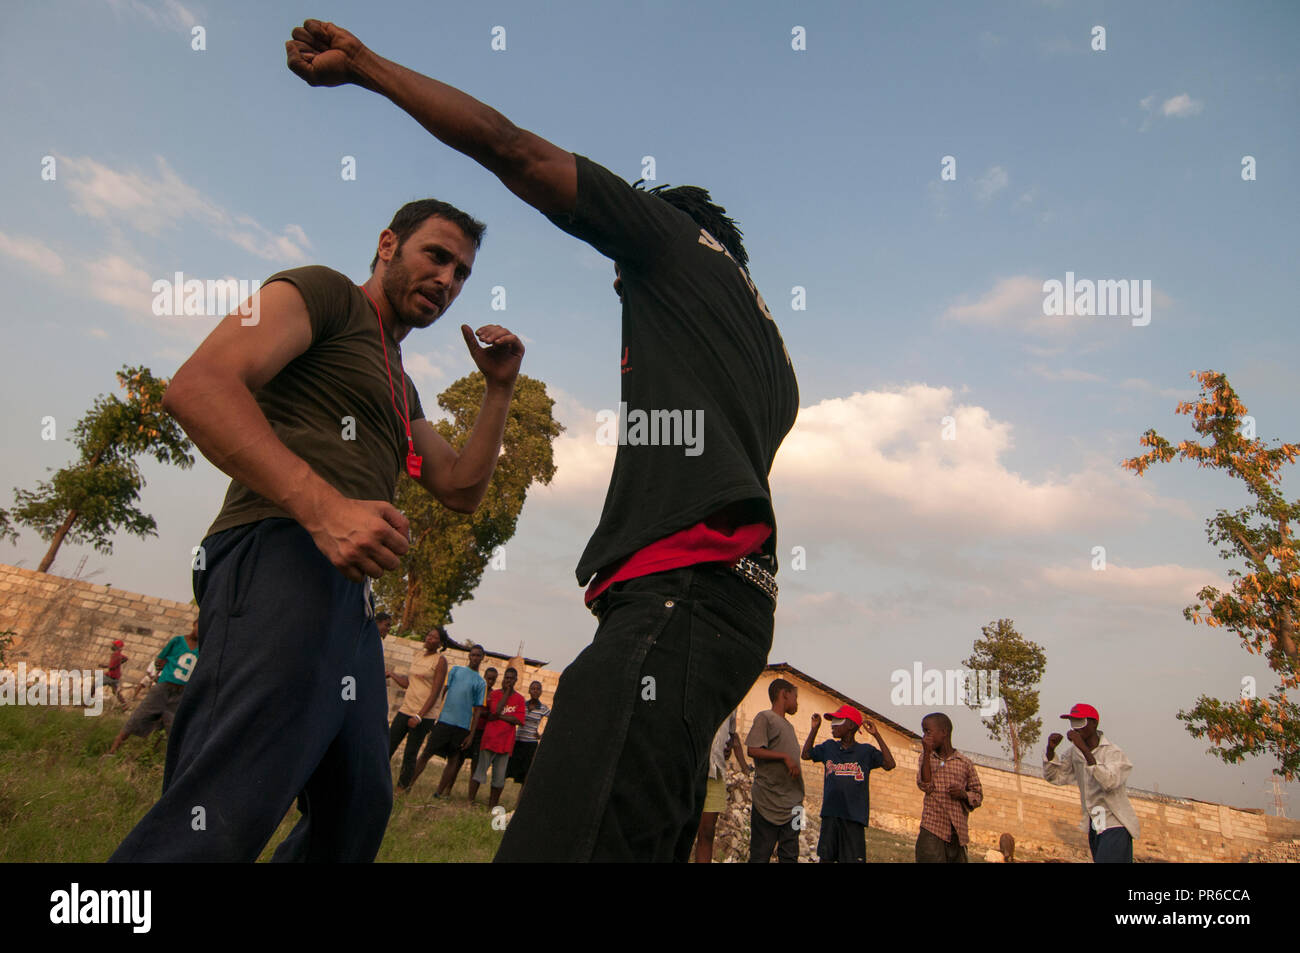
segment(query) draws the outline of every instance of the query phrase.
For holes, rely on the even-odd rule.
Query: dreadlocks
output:
[[[725,214],[725,208],[714,204],[708,191],[694,186],[671,187],[663,185],[648,190],[648,194],[653,194],[688,215],[719,242],[739,265],[747,270],[748,256],[742,242],[742,233],[733,220]],[[641,189],[645,179],[634,183],[635,188]]]

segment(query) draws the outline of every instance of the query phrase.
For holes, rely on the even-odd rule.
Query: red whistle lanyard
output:
[[[404,424],[408,443],[408,454],[406,460],[406,469],[411,478],[418,480],[421,476],[422,462],[422,457],[414,452],[413,438],[410,424],[409,403],[404,385],[403,392],[406,416],[396,407],[395,392],[388,360],[381,313],[377,304],[364,287],[358,285],[375,309],[379,325],[379,330],[392,401],[395,411]]]

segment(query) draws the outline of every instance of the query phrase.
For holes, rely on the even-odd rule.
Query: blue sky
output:
[[[1222,767],[1173,718],[1203,693],[1229,698],[1247,674],[1274,683],[1230,636],[1185,623],[1180,610],[1225,568],[1204,537],[1204,518],[1246,499],[1225,477],[1174,464],[1138,479],[1117,467],[1149,426],[1174,439],[1192,433],[1173,407],[1196,394],[1190,371],[1226,371],[1268,438],[1300,439],[1294,384],[1297,190],[1298,12],[1292,4],[1077,3],[907,4],[660,3],[633,13],[605,4],[268,3],[86,2],[7,7],[0,15],[10,50],[0,67],[7,144],[1,152],[0,276],[7,284],[0,488],[27,487],[70,459],[70,444],[40,440],[40,418],[53,414],[63,435],[127,362],[170,376],[217,319],[153,316],[149,284],[172,275],[259,279],[288,266],[321,262],[363,279],[380,230],[400,203],[433,194],[489,223],[474,275],[446,321],[407,340],[408,367],[430,408],[438,391],[471,368],[455,325],[502,322],[527,338],[524,372],[548,383],[563,423],[555,485],[532,493],[506,561],[454,615],[457,634],[565,665],[593,633],[571,570],[599,514],[612,453],[595,443],[596,411],[617,406],[619,330],[610,264],[510,195],[489,173],[438,143],[390,103],[360,89],[311,90],[284,68],[283,40],[307,16],[338,21],[382,54],[468,91],[524,126],[633,180],[654,155],[658,182],[707,186],[744,228],[754,277],[781,327],[801,382],[801,416],[771,476],[784,559],[803,546],[808,569],[784,572],[772,661],[786,661],[912,726],[925,711],[889,704],[893,669],[958,667],[983,624],[1007,616],[1048,650],[1044,713],[1088,700],[1135,763],[1133,784],[1246,806],[1265,806],[1269,764]],[[148,465],[144,506],[159,522],[157,539],[121,538],[112,557],[66,546],[54,568],[118,586],[186,600],[189,554],[218,508],[226,479],[204,461],[188,474]],[[1071,271],[1083,279],[1150,279],[1155,297],[1151,324],[1134,328],[1127,317],[1044,318],[1041,283]],[[974,715],[955,710],[959,746],[994,753]],[[30,531],[0,557],[33,568],[45,547]],[[491,288],[507,288],[507,311],[491,311]],[[1091,570],[1092,547],[1106,546],[1107,571]],[[957,180],[940,181],[940,160],[955,157]],[[956,419],[957,440],[939,440],[942,417]],[[1096,24],[1106,27],[1106,51],[1089,49]],[[1256,158],[1257,181],[1241,180],[1244,155]],[[506,50],[491,50],[492,27],[506,28]],[[58,178],[41,180],[42,157],[53,155]],[[343,156],[356,157],[356,181],[341,178]],[[806,50],[791,49],[792,27],[806,28]],[[791,309],[793,287],[806,288],[807,310]],[[203,26],[206,50],[190,49],[193,26]]]

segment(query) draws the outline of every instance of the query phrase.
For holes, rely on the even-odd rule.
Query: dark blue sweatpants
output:
[[[213,534],[203,542],[206,568],[195,572],[194,591],[199,604],[199,660],[180,703],[168,744],[162,796],[113,854],[110,861],[254,861],[300,794],[301,820],[273,855],[276,861],[372,862],[378,852],[392,807],[392,784],[388,756],[387,696],[381,638],[365,607],[362,584],[350,582],[319,552],[309,534],[292,519],[269,519]]]

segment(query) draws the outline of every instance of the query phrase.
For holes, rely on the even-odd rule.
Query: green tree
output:
[[[1192,375],[1202,386],[1196,402],[1179,402],[1175,413],[1192,415],[1194,429],[1205,441],[1184,440],[1175,447],[1151,429],[1139,441],[1150,450],[1121,464],[1141,476],[1150,465],[1180,457],[1242,481],[1255,502],[1234,511],[1220,510],[1207,521],[1207,536],[1226,562],[1244,561],[1246,572],[1230,567],[1231,591],[1208,585],[1198,593],[1198,603],[1183,610],[1187,620],[1233,631],[1248,653],[1262,655],[1279,680],[1278,688],[1265,699],[1243,685],[1242,697],[1226,701],[1201,695],[1192,710],[1177,713],[1193,737],[1210,739],[1209,753],[1231,765],[1248,757],[1269,754],[1278,760],[1273,772],[1291,782],[1300,772],[1300,708],[1286,696],[1300,685],[1297,623],[1300,606],[1300,556],[1291,526],[1300,516],[1300,499],[1289,503],[1279,490],[1282,466],[1295,463],[1300,444],[1283,444],[1270,448],[1255,435],[1254,421],[1223,373],[1208,371]]]
[[[18,532],[13,526],[9,512],[0,507],[0,540],[8,540],[12,543],[17,544],[19,537]]]
[[[404,635],[421,634],[433,625],[447,623],[452,607],[470,599],[495,551],[512,537],[529,488],[535,482],[549,484],[555,473],[552,442],[564,429],[552,416],[553,403],[542,382],[522,374],[518,377],[505,428],[501,455],[483,501],[473,514],[456,513],[442,506],[417,483],[404,474],[400,475],[394,504],[410,521],[411,547],[397,571],[386,574],[375,584],[377,598],[395,617],[395,630]],[[458,380],[439,395],[438,403],[451,417],[432,424],[455,449],[462,448],[473,427],[486,388],[482,373],[476,372]]]
[[[50,545],[37,570],[47,573],[65,539],[92,546],[99,552],[112,553],[112,535],[121,528],[136,536],[156,535],[155,519],[136,508],[139,492],[145,483],[134,457],[145,454],[164,464],[173,464],[185,469],[192,467],[191,444],[181,427],[162,409],[162,396],[169,381],[153,377],[147,367],[125,367],[115,375],[127,394],[125,402],[115,395],[97,397],[92,409],[76,424],[69,439],[80,449],[80,461],[57,470],[49,481],[42,481],[33,492],[15,488],[16,505],[9,516],[16,523],[35,529]]]
[[[1039,740],[1043,721],[1037,715],[1039,708],[1038,685],[1045,671],[1046,657],[1043,647],[1017,633],[1012,619],[1000,619],[981,628],[983,637],[973,642],[973,655],[962,663],[972,671],[996,673],[996,693],[1003,703],[992,717],[981,718],[992,739],[999,742],[1010,755],[1018,775],[1025,753]],[[971,708],[981,708],[981,699],[967,699]]]

